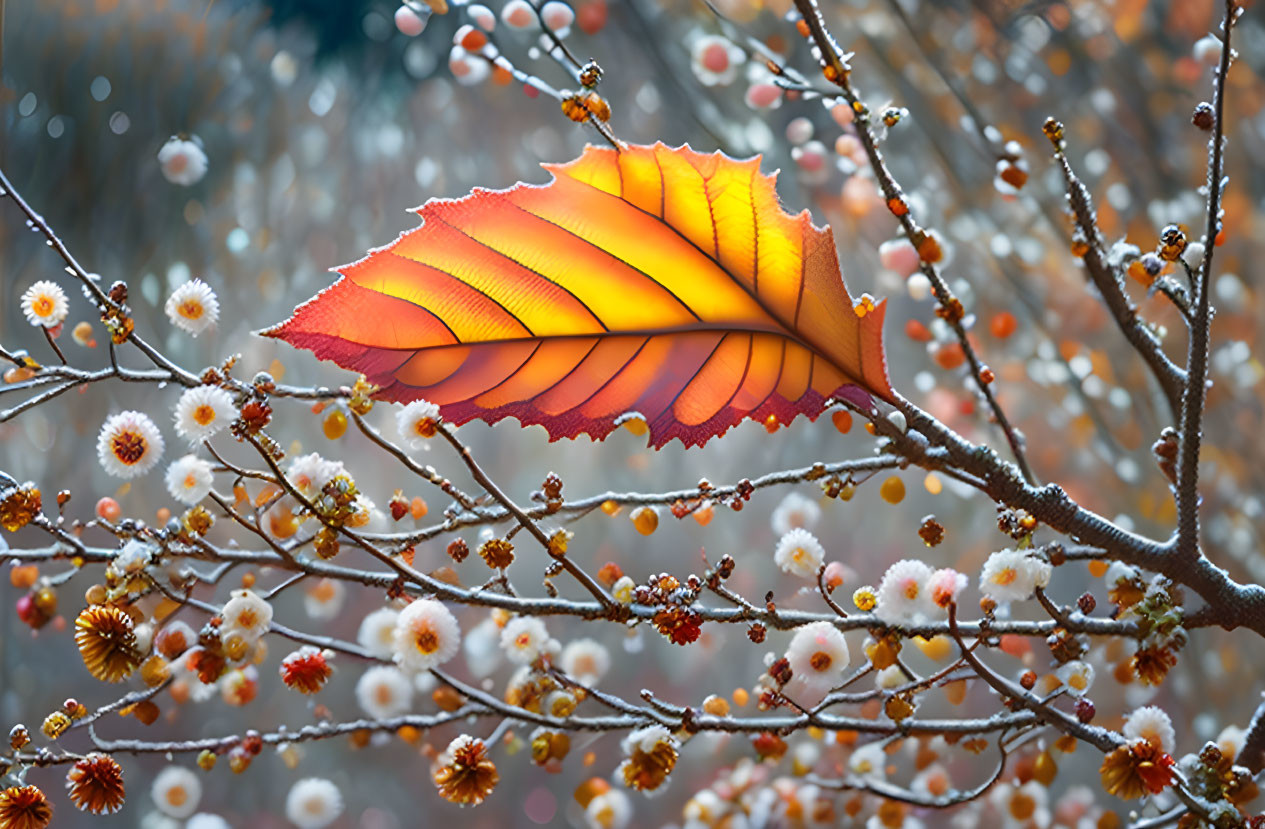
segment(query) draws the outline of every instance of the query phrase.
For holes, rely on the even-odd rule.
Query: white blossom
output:
[[[164,441],[158,428],[146,414],[138,411],[125,411],[108,417],[98,435],[97,448],[99,461],[106,472],[117,477],[129,479],[144,475],[156,465],[164,450]]]
[[[815,692],[826,692],[841,682],[843,672],[849,662],[850,656],[848,646],[843,634],[832,623],[822,621],[809,624],[799,629],[792,638],[786,653],[793,676]]]
[[[1047,586],[1051,573],[1051,566],[1031,552],[1007,549],[991,554],[983,568],[980,581],[980,592],[1000,603],[1028,599],[1036,588]]]
[[[401,441],[409,449],[421,449],[426,445],[426,441],[435,434],[435,428],[441,419],[439,407],[435,404],[425,400],[415,400],[404,406],[396,415],[397,427]]]
[[[237,633],[249,642],[254,643],[269,630],[273,616],[273,608],[268,602],[249,589],[241,589],[233,592],[231,597],[220,613],[224,620],[220,628],[221,635],[225,636],[231,633]]]
[[[1144,739],[1150,742],[1164,752],[1170,754],[1174,751],[1176,739],[1171,719],[1164,710],[1156,706],[1144,706],[1133,711],[1126,720],[1122,732],[1129,740]]]
[[[374,666],[365,671],[358,681],[355,690],[357,701],[366,714],[373,718],[382,719],[398,716],[408,712],[412,706],[413,692],[413,684],[405,674],[395,666]]]
[[[188,818],[195,813],[202,794],[201,781],[193,771],[183,766],[171,765],[162,770],[154,779],[151,788],[151,793],[156,806],[163,814],[180,819]]]
[[[784,534],[779,541],[775,551],[774,558],[780,569],[788,573],[805,578],[815,578],[824,558],[824,548],[813,534],[802,528],[793,528]]]
[[[62,323],[68,313],[68,301],[65,293],[57,283],[47,280],[41,280],[32,284],[20,297],[20,306],[26,318],[31,325],[53,328]]]
[[[175,408],[175,428],[178,434],[193,443],[208,439],[230,425],[240,415],[230,392],[218,386],[201,385],[189,389],[182,393]]]
[[[318,778],[307,778],[298,781],[292,786],[287,796],[285,810],[287,819],[300,829],[320,829],[334,822],[343,812],[343,800],[338,787],[329,780]]]
[[[874,611],[875,615],[884,622],[895,625],[916,623],[924,620],[934,607],[928,585],[933,575],[932,567],[921,561],[907,558],[891,565],[885,573],[876,593],[877,604]]]
[[[521,616],[509,621],[502,630],[500,643],[510,660],[519,664],[530,664],[548,646],[549,635],[544,622],[535,617]]]
[[[460,630],[456,618],[441,602],[430,599],[419,599],[412,602],[398,614],[393,646],[395,662],[405,671],[416,672],[428,670],[450,660],[460,649]]]
[[[389,658],[393,653],[394,637],[398,614],[393,608],[383,607],[371,612],[364,617],[358,629],[357,638],[358,644],[372,655],[379,658]]]
[[[163,176],[171,183],[186,186],[194,185],[205,176],[208,168],[208,159],[198,138],[183,138],[179,136],[171,136],[160,149],[157,157]]]
[[[172,323],[195,337],[215,325],[219,317],[219,304],[214,292],[209,285],[199,279],[193,279],[176,288],[167,300],[164,309],[167,316]]]
[[[169,465],[165,478],[166,486],[171,497],[183,504],[190,505],[197,504],[210,493],[213,483],[213,474],[210,462],[190,454],[180,458]]]

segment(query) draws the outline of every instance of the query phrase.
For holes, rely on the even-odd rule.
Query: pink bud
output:
[[[774,84],[764,83],[757,83],[748,88],[745,99],[748,106],[757,109],[763,109],[775,106],[780,100],[782,93],[782,89]]]
[[[501,14],[502,20],[507,26],[516,29],[525,29],[533,27],[536,23],[536,17],[530,5],[524,0],[512,0],[503,7]]]
[[[917,251],[907,239],[902,238],[887,241],[881,244],[879,248],[880,264],[886,269],[894,272],[903,278],[907,278],[918,270],[920,261]]]
[[[394,14],[394,19],[397,29],[403,34],[410,37],[415,37],[421,34],[425,27],[426,21],[408,5],[401,5]]]
[[[724,44],[718,40],[712,40],[705,45],[699,57],[699,61],[703,67],[712,72],[718,74],[724,73],[729,67],[729,57],[728,50]]]

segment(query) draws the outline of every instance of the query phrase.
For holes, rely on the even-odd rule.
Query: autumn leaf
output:
[[[885,303],[863,298],[855,306],[842,280],[831,230],[814,226],[806,211],[792,217],[779,206],[774,177],[759,173],[759,158],[741,160],[658,144],[614,149],[590,147],[572,163],[545,166],[555,179],[544,186],[520,184],[505,191],[476,190],[461,200],[432,200],[416,210],[424,224],[341,271],[343,277],[266,333],[365,375],[388,401],[435,401],[446,420],[459,424],[478,417],[490,423],[508,416],[545,427],[552,440],[586,433],[601,440],[625,417],[642,416],[656,448],[675,438],[699,446],[747,417],[788,423],[799,413],[814,419],[832,397],[893,399],[880,336]]]

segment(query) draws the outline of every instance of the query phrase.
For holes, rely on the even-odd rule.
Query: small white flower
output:
[[[775,562],[785,572],[805,578],[814,578],[824,559],[824,549],[815,536],[806,530],[796,527],[785,533],[779,541],[774,554]]]
[[[698,37],[691,46],[692,69],[699,81],[706,86],[724,86],[733,82],[746,59],[746,54],[741,48],[726,38],[709,34]]]
[[[367,670],[358,680],[355,691],[357,700],[362,709],[372,718],[384,719],[402,715],[411,708],[413,696],[413,684],[407,676],[397,668],[392,666],[376,666]]]
[[[335,477],[346,472],[342,462],[326,460],[314,452],[291,460],[286,476],[293,487],[310,500],[319,494],[324,486]]]
[[[886,776],[887,757],[881,744],[877,742],[871,742],[857,748],[853,751],[848,760],[848,767],[851,772],[867,780],[884,780]]]
[[[128,479],[144,475],[156,465],[164,450],[164,441],[158,428],[146,414],[136,411],[125,411],[109,417],[104,423],[98,437],[97,448],[99,460],[106,472],[117,477]]]
[[[219,304],[215,294],[211,287],[199,279],[193,279],[176,288],[166,302],[164,310],[170,321],[175,325],[195,337],[217,323],[219,315]]]
[[[419,599],[409,604],[398,614],[393,643],[394,659],[403,670],[411,672],[425,671],[444,663],[456,655],[460,647],[460,630],[456,618],[441,602],[429,599]]]
[[[612,788],[592,798],[585,809],[584,818],[589,829],[626,829],[631,820],[632,808],[629,798],[622,790]]]
[[[773,532],[780,537],[797,528],[810,530],[820,521],[821,509],[817,502],[797,492],[789,492],[774,510],[771,516],[771,524]]]
[[[328,620],[337,616],[342,609],[346,596],[346,588],[340,580],[322,578],[306,590],[304,598],[304,607],[309,617],[316,620]]]
[[[159,151],[157,157],[163,176],[171,183],[186,186],[193,185],[203,178],[208,168],[208,160],[199,140],[196,136],[190,139],[184,139],[178,136],[173,136],[167,140]]]
[[[1131,740],[1144,739],[1156,746],[1163,752],[1171,754],[1175,747],[1175,734],[1171,720],[1168,714],[1157,706],[1144,706],[1133,711],[1128,717],[1122,730],[1123,735]]]
[[[879,619],[889,624],[917,623],[924,620],[934,607],[931,600],[931,593],[927,588],[933,572],[929,565],[919,560],[907,559],[896,562],[890,566],[884,575],[876,594],[877,602],[874,612]]]
[[[208,461],[191,454],[184,456],[170,464],[165,480],[168,491],[172,498],[186,505],[195,505],[208,495],[211,490],[213,482],[213,474],[211,465]]]
[[[221,634],[226,635],[231,632],[238,633],[249,642],[254,643],[268,631],[273,617],[273,609],[269,603],[249,589],[242,589],[233,592],[231,597],[221,612],[224,621],[220,628]]]
[[[468,671],[475,677],[480,679],[492,675],[501,664],[504,656],[500,646],[501,627],[490,614],[469,630],[463,638],[463,650]]]
[[[1083,696],[1091,687],[1095,673],[1092,665],[1084,661],[1074,660],[1063,664],[1057,671],[1057,676],[1070,693],[1075,696]]]
[[[606,647],[592,638],[582,638],[568,643],[561,652],[560,663],[562,670],[572,678],[586,686],[593,686],[600,682],[609,670],[611,663],[611,657]]]
[[[181,819],[187,818],[196,812],[202,793],[201,781],[193,771],[185,767],[172,765],[167,767],[156,776],[152,784],[151,793],[157,807],[162,812],[171,817]]]
[[[307,778],[298,781],[292,786],[287,796],[285,810],[287,819],[300,829],[320,829],[334,822],[343,812],[343,800],[339,789],[329,780],[317,778]]]
[[[822,621],[812,623],[799,629],[792,638],[786,653],[793,676],[815,692],[826,692],[840,683],[843,671],[848,665],[850,657],[848,646],[843,634],[829,622]]]
[[[962,590],[966,588],[967,580],[965,575],[951,568],[942,568],[935,571],[929,579],[925,587],[928,600],[932,606],[946,612],[950,604],[955,603]]]
[[[1051,566],[1028,552],[1007,549],[991,554],[983,568],[980,581],[980,592],[1000,603],[1028,599],[1037,587],[1042,587],[1049,583]]]
[[[1031,826],[1046,826],[1051,823],[1048,808],[1048,791],[1039,781],[1032,780],[1020,786],[1015,782],[997,785],[990,791],[989,798],[1003,819],[1002,825],[1008,829],[1018,829]]]
[[[695,794],[686,803],[683,809],[683,815],[689,827],[701,826],[711,826],[729,811],[728,803],[723,799],[712,789],[703,789]]]
[[[22,295],[20,301],[21,309],[31,325],[53,328],[62,323],[68,312],[68,301],[66,295],[59,285],[52,281],[40,280],[31,285]]]
[[[225,428],[240,415],[231,393],[218,386],[201,385],[189,389],[182,393],[175,408],[175,428],[178,434],[193,443],[208,439]]]
[[[437,425],[441,419],[439,407],[435,404],[425,400],[416,400],[406,405],[397,414],[397,426],[402,444],[411,449],[421,449],[426,445],[426,441],[435,435]]]
[[[899,687],[907,683],[907,678],[899,665],[892,665],[877,672],[875,679],[876,688],[883,690],[891,690]]]
[[[192,816],[185,824],[184,829],[231,829],[231,825],[221,816],[209,813],[199,813]]]
[[[528,664],[534,661],[549,642],[549,635],[544,623],[537,618],[520,616],[513,619],[506,624],[501,634],[500,643],[510,660],[518,664]]]
[[[938,763],[933,763],[915,776],[911,782],[910,789],[925,798],[934,798],[943,796],[952,788],[950,779],[946,768]]]
[[[381,658],[389,658],[393,653],[394,636],[398,612],[390,607],[382,607],[365,616],[358,629],[357,640],[360,645],[373,656]]]

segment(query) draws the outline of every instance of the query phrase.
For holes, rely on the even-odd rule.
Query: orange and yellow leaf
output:
[[[552,439],[587,434],[601,440],[630,412],[644,417],[656,448],[678,437],[688,446],[702,444],[747,417],[788,423],[799,413],[815,418],[833,396],[892,398],[881,338],[884,302],[855,310],[840,273],[832,232],[814,226],[806,212],[791,216],[778,203],[774,177],[760,174],[758,158],[741,160],[658,144],[614,149],[590,147],[573,163],[545,166],[555,177],[549,184],[473,193],[458,200],[432,200],[416,211],[424,224],[341,271],[342,279],[296,310],[290,319],[265,333],[367,376],[387,401],[431,400],[454,424],[480,418],[492,423],[508,416],[545,427]]]

